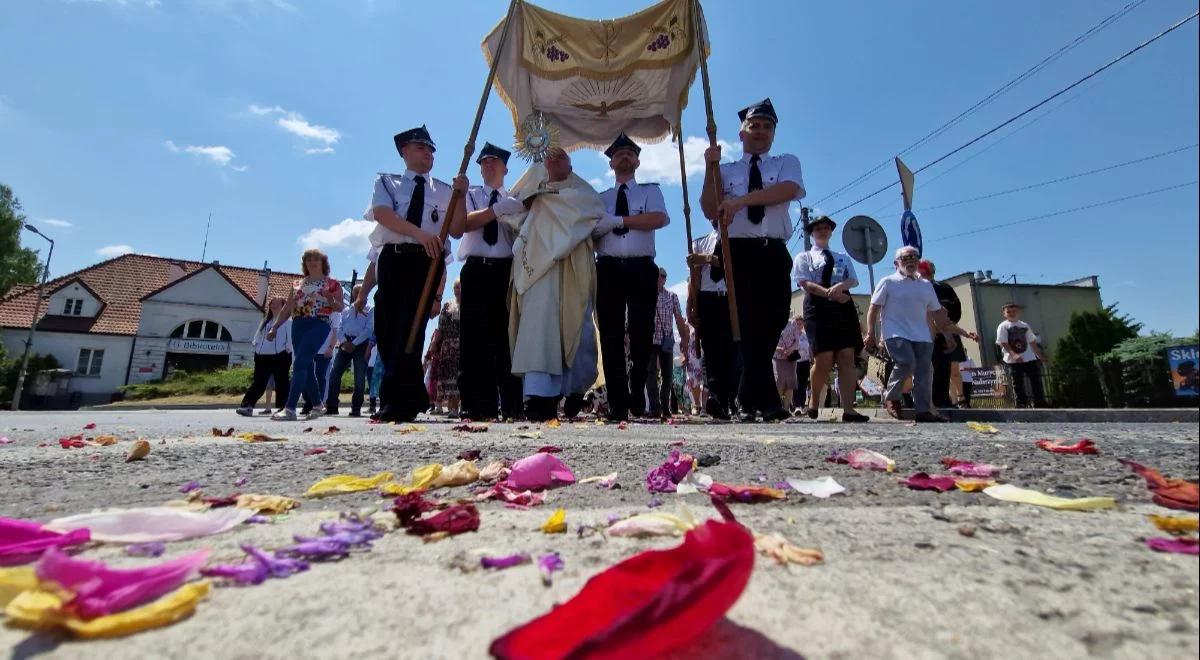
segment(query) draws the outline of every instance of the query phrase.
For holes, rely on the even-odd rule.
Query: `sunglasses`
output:
[[[920,260],[920,257],[915,255],[906,255],[898,258],[899,261],[904,262],[915,262]]]

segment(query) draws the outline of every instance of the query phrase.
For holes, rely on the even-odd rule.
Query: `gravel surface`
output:
[[[579,485],[552,491],[546,505],[522,512],[483,502],[480,531],[430,544],[402,534],[386,535],[371,552],[256,587],[217,589],[189,620],[121,640],[81,642],[0,627],[0,644],[13,647],[13,657],[210,657],[237,658],[360,657],[485,657],[489,640],[573,596],[590,576],[639,550],[677,545],[678,539],[579,538],[575,527],[649,509],[644,477],[680,439],[691,455],[718,454],[721,463],[701,470],[720,482],[771,485],[784,479],[833,475],[848,493],[823,500],[791,493],[785,502],[732,505],[739,520],[759,533],[779,532],[799,546],[822,548],[826,563],[811,567],[781,567],[760,555],[750,584],[727,618],[679,653],[678,657],[940,658],[1057,657],[1196,658],[1200,575],[1196,557],[1152,553],[1143,538],[1160,534],[1144,515],[1169,512],[1152,504],[1143,482],[1115,460],[1126,456],[1175,477],[1198,478],[1198,428],[1181,424],[1007,424],[998,435],[984,436],[959,425],[794,423],[770,425],[657,424],[529,426],[491,425],[487,433],[457,433],[445,421],[423,420],[424,431],[412,433],[342,417],[287,424],[238,417],[227,411],[6,413],[0,433],[17,442],[0,447],[0,515],[44,520],[98,508],[155,505],[180,497],[179,486],[197,480],[209,495],[251,492],[301,496],[310,484],[330,474],[393,471],[399,477],[428,462],[451,463],[463,449],[478,448],[487,459],[523,457],[548,444],[564,448],[560,457],[581,477],[619,472],[618,490]],[[911,491],[897,482],[914,471],[941,472],[941,456],[1007,465],[1001,481],[1066,497],[1113,496],[1121,503],[1117,510],[1087,513],[1057,511],[998,501],[980,493]],[[239,542],[278,547],[341,511],[387,503],[370,492],[306,501],[298,512],[272,525],[248,525],[224,535],[171,544],[170,553],[213,546],[219,558],[234,558]],[[535,568],[527,566],[494,573],[460,571],[484,550],[495,553],[559,551],[567,565],[550,588],[543,587]],[[830,450],[862,447],[886,454],[898,463],[895,474],[860,471],[823,461]],[[1096,440],[1099,456],[1053,455],[1032,445],[1041,437]],[[117,446],[63,450],[56,439],[77,433],[121,436]],[[212,426],[284,436],[287,442],[253,444],[210,435]],[[716,515],[703,495],[662,495],[666,512],[682,501],[699,519]],[[548,537],[536,529],[557,506],[567,509],[571,533]],[[130,439],[150,439],[153,449],[145,461],[124,463]],[[102,545],[85,555],[129,564],[116,547]],[[512,437],[531,430],[543,433],[538,439]],[[305,456],[315,446],[329,451]]]

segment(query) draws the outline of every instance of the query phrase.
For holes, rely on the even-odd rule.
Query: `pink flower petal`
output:
[[[81,544],[89,541],[91,536],[89,529],[78,529],[63,533],[47,530],[39,522],[0,517],[0,566],[9,566],[27,563],[35,560],[47,549]]]
[[[113,569],[102,562],[74,559],[53,548],[44,554],[34,569],[40,580],[56,583],[64,590],[74,595],[64,603],[63,610],[87,619],[120,612],[156,599],[178,588],[201,566],[211,552],[207,548],[164,563],[136,569]]]
[[[1173,538],[1155,537],[1146,539],[1146,545],[1153,550],[1160,552],[1193,555],[1200,555],[1200,540],[1193,538]]]

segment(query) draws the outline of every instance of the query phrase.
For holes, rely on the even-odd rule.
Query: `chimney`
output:
[[[186,272],[182,264],[178,262],[171,262],[168,266],[167,272],[168,284],[176,281],[183,277],[186,273]]]
[[[271,270],[265,266],[259,273],[258,285],[256,298],[261,307],[265,308],[267,304],[269,293],[269,286]]]

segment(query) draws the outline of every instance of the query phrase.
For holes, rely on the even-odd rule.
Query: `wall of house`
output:
[[[1099,288],[1076,286],[1007,285],[996,283],[976,283],[976,302],[979,306],[982,328],[981,334],[983,359],[982,366],[991,366],[995,364],[994,349],[996,328],[1003,319],[1001,307],[1010,300],[1026,307],[1021,318],[1029,324],[1037,335],[1048,359],[1052,361],[1054,348],[1057,340],[1067,333],[1070,318],[1073,313],[1080,311],[1095,311],[1103,307]]]
[[[95,317],[100,311],[100,302],[78,282],[73,282],[60,289],[48,298],[48,305],[42,312],[47,315],[63,315],[65,302],[68,299],[83,299],[80,317]]]
[[[82,376],[77,374],[71,378],[70,391],[83,394],[81,405],[108,403],[124,382],[133,338],[124,336],[38,331],[34,336],[33,353],[53,355],[61,364],[63,368],[76,371],[80,349],[84,348],[104,350],[100,374],[96,376]],[[10,356],[21,356],[23,349],[28,330],[5,328],[0,334],[6,350]]]

